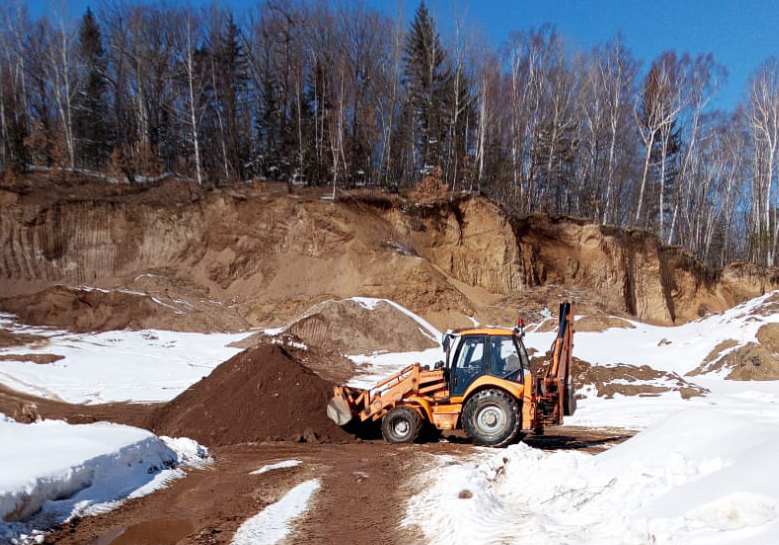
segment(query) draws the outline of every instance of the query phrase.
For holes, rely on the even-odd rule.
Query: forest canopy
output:
[[[602,223],[651,229],[666,244],[681,244],[715,267],[740,258],[774,266],[779,232],[776,177],[779,148],[779,60],[769,57],[752,75],[745,95],[733,111],[717,111],[710,105],[728,70],[711,56],[668,50],[653,59],[635,59],[626,36],[618,35],[588,51],[573,51],[552,25],[518,30],[496,47],[467,20],[456,20],[452,34],[442,39],[437,21],[422,2],[408,23],[361,4],[267,0],[240,16],[216,4],[197,9],[176,4],[104,0],[73,21],[52,12],[33,19],[21,0],[12,0],[0,6],[0,171],[5,175],[38,169],[99,172],[111,181],[142,182],[169,173],[202,184],[216,185],[261,179],[316,186],[407,188],[431,179],[448,192],[475,191],[491,196],[513,212],[541,212],[576,215]]]

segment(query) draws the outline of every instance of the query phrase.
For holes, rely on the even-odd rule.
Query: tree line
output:
[[[428,8],[421,2],[409,24],[361,4],[267,0],[239,18],[216,4],[200,9],[173,4],[106,0],[74,22],[54,12],[32,19],[21,0],[0,6],[0,172],[9,173],[37,169],[98,171],[113,180],[140,182],[168,172],[210,186],[257,178],[337,188],[379,186],[392,190],[414,186],[431,179],[448,192],[477,191],[495,198],[511,211],[571,214],[607,224],[650,229],[665,243],[683,245],[715,267],[740,258],[773,266],[779,240],[776,173],[779,160],[779,60],[769,57],[752,75],[745,96],[732,112],[713,110],[711,102],[728,71],[711,56],[667,51],[645,63],[634,56],[620,34],[586,52],[572,51],[552,25],[516,32],[496,48],[464,18],[454,22],[452,35],[444,41]]]

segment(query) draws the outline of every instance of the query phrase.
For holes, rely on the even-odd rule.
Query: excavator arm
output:
[[[576,409],[576,402],[572,377],[572,354],[574,329],[573,324],[573,310],[571,302],[562,302],[560,307],[558,333],[552,346],[552,353],[551,360],[542,377],[537,381],[535,427],[539,429],[546,425],[562,424],[563,416],[572,416]]]

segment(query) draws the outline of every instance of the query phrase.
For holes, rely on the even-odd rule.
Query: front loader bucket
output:
[[[351,411],[345,400],[341,396],[335,395],[330,401],[327,406],[327,416],[339,426],[343,426],[352,420],[353,416]]]

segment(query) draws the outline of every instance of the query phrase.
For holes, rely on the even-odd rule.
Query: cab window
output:
[[[513,336],[495,336],[490,339],[490,374],[501,377],[511,374],[528,365],[527,355],[523,347],[519,350]]]

